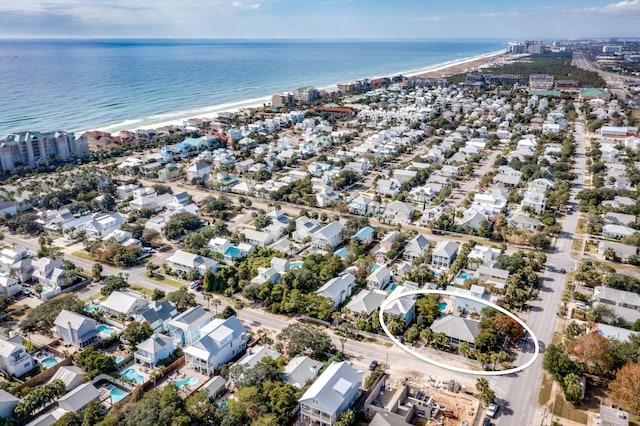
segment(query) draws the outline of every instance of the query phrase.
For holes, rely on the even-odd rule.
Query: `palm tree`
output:
[[[217,315],[217,308],[221,303],[221,301],[220,300],[216,298],[211,298],[212,302],[215,308],[215,315]]]

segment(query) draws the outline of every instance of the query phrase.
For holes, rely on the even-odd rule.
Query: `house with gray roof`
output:
[[[403,259],[408,261],[412,261],[424,255],[428,250],[430,246],[429,242],[424,234],[418,234],[405,245],[403,253]]]
[[[147,339],[136,346],[136,350],[134,356],[135,361],[144,365],[148,365],[150,368],[154,367],[162,360],[172,355],[175,349],[173,338],[161,334],[154,334]]]
[[[299,400],[300,406],[300,419],[307,424],[319,424],[332,425],[336,422],[339,415],[351,407],[360,394],[360,389],[362,382],[363,372],[353,368],[348,361],[333,362],[308,389]]]
[[[627,226],[614,224],[606,224],[602,226],[602,236],[610,238],[622,238],[626,237],[631,236],[637,232],[636,230]]]
[[[636,223],[636,219],[637,219],[635,215],[627,214],[612,212],[606,212],[603,216],[605,223],[617,224],[618,225],[630,226]]]
[[[228,362],[243,351],[248,340],[248,336],[245,329],[236,316],[225,319],[216,318],[201,329],[201,337],[189,346],[184,348],[185,360],[187,368],[208,376],[212,375],[217,370],[224,364]]]
[[[129,291],[113,291],[106,300],[100,303],[102,311],[112,316],[116,316],[123,313],[127,318],[131,317],[141,308],[147,305],[147,301],[139,294]]]
[[[345,301],[351,294],[355,285],[355,278],[352,274],[347,272],[337,277],[331,279],[315,292],[320,296],[327,297],[333,301],[335,307],[337,307]]]
[[[432,255],[432,261],[431,263],[434,268],[449,268],[456,256],[459,248],[459,244],[451,241],[440,241],[433,250]]]
[[[258,345],[247,349],[246,354],[235,363],[238,365],[243,365],[248,368],[252,368],[261,360],[266,358],[270,358],[274,360],[280,357],[281,354],[278,351],[270,349],[262,345]]]
[[[371,272],[367,278],[367,287],[371,289],[379,289],[383,290],[390,283],[391,277],[391,271],[384,266],[379,266],[375,270]]]
[[[87,374],[82,368],[71,365],[72,366],[63,366],[58,369],[50,380],[49,382],[52,382],[56,380],[61,380],[65,385],[67,391],[73,390],[85,381],[83,379]]]
[[[172,303],[167,301],[152,301],[147,306],[142,308],[133,315],[134,319],[139,322],[147,322],[155,332],[167,332],[169,320],[176,316],[178,313],[176,306]]]
[[[633,323],[640,318],[640,296],[636,293],[611,288],[602,286],[598,286],[594,288],[594,304],[604,304],[613,310],[614,315],[621,318],[630,324]]]
[[[637,247],[629,245],[611,241],[600,241],[598,248],[598,254],[604,257],[606,252],[609,248],[613,249],[616,257],[622,261],[626,261],[629,257],[633,255],[637,255]]]
[[[396,299],[385,306],[384,312],[390,314],[398,316],[404,320],[405,325],[409,325],[415,317],[415,313],[416,295],[400,296],[404,293],[415,290],[415,288],[404,286],[397,286],[386,299]]]
[[[198,255],[181,250],[177,250],[174,254],[166,259],[167,265],[172,269],[183,274],[187,274],[192,270],[196,270],[202,277],[206,271],[216,272],[220,264],[216,260],[206,257]]]
[[[354,317],[362,317],[367,320],[371,318],[372,314],[376,312],[381,303],[387,298],[387,292],[377,289],[363,289],[358,294],[353,297],[346,307],[348,312]]]
[[[96,321],[78,313],[66,310],[62,310],[55,319],[54,324],[54,334],[63,341],[64,345],[71,345],[80,350],[98,343],[100,339]]]
[[[20,399],[3,389],[0,389],[0,418],[6,418],[13,417],[13,412],[15,407]]]
[[[83,410],[90,402],[99,400],[100,393],[93,383],[86,383],[81,385],[58,399],[58,406],[63,409],[69,412],[75,412],[77,413]]]
[[[511,217],[509,221],[509,225],[514,227],[518,229],[523,229],[531,231],[537,231],[542,225],[541,221],[528,215],[521,213],[516,213]]]
[[[315,378],[321,369],[323,364],[308,357],[308,356],[301,355],[293,358],[288,362],[284,369],[283,380],[284,382],[301,389],[311,380]]]
[[[11,376],[21,376],[33,369],[35,366],[32,356],[28,353],[22,344],[11,340],[6,340],[0,337],[0,368],[6,373]]]
[[[175,317],[168,322],[168,333],[173,338],[176,345],[181,346],[189,345],[193,342],[200,338],[202,328],[213,320],[213,316],[201,306],[199,305],[188,309]]]
[[[412,205],[409,203],[398,201],[393,201],[387,205],[383,214],[382,215],[385,220],[397,224],[409,223],[412,221],[414,209]]]
[[[315,232],[312,236],[312,243],[314,247],[321,250],[328,246],[334,249],[343,242],[342,234],[343,226],[340,222],[336,220],[323,227],[323,228]]]
[[[314,234],[322,228],[320,224],[317,220],[309,218],[305,216],[301,216],[296,219],[296,229],[294,233],[294,237],[295,241],[300,242],[308,238],[310,240]]]
[[[432,323],[430,327],[433,333],[444,333],[449,339],[449,343],[452,347],[456,347],[463,342],[467,342],[472,349],[475,348],[475,339],[480,330],[479,322],[458,316],[448,315],[442,315]]]
[[[480,265],[477,270],[476,273],[477,278],[483,282],[487,283],[491,283],[504,284],[509,276],[510,275],[509,271],[497,268],[484,265]]]

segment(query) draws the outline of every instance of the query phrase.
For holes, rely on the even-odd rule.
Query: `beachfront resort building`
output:
[[[81,139],[76,139],[74,134],[60,131],[43,133],[26,131],[15,133],[8,136],[0,141],[0,172],[8,173],[18,166],[25,166],[29,168],[35,168],[41,165],[47,165],[56,160],[69,161],[73,158],[83,158],[89,156],[89,148],[87,143]]]

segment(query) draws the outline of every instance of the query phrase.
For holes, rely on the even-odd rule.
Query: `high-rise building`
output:
[[[26,131],[12,134],[0,141],[0,171],[6,173],[12,171],[16,166],[21,165],[32,168],[48,164],[53,161],[69,161],[74,157],[81,158],[86,157],[89,153],[88,145],[75,138],[74,134],[60,131],[46,133]]]

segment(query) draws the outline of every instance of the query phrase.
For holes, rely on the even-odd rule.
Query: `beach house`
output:
[[[142,308],[147,305],[147,301],[141,296],[139,294],[128,291],[113,291],[106,300],[100,303],[103,312],[112,316],[117,316],[122,313],[127,318],[132,317],[138,309]]]
[[[334,307],[337,307],[345,301],[351,294],[355,285],[355,277],[350,273],[345,273],[338,277],[333,278],[328,281],[320,288],[315,292],[320,296],[326,297],[332,300],[334,304]]]
[[[135,362],[147,365],[151,368],[154,367],[162,360],[170,356],[175,351],[173,339],[162,334],[153,334],[152,336],[137,345],[134,355]]]
[[[0,369],[1,369],[10,376],[21,376],[32,370],[35,366],[33,359],[21,343],[10,340],[6,340],[0,336]]]
[[[239,354],[245,349],[248,338],[245,328],[235,316],[225,319],[216,318],[201,329],[201,337],[191,345],[184,348],[185,359],[187,368],[208,376],[212,375],[222,364],[226,363]]]
[[[324,249],[328,246],[334,249],[342,242],[342,232],[343,228],[342,224],[338,221],[334,221],[321,229],[315,232],[312,236],[312,243],[315,248],[320,249]]]
[[[172,319],[168,321],[168,333],[173,339],[177,346],[185,346],[191,344],[200,338],[202,328],[213,320],[213,316],[209,312],[205,311],[203,307],[198,305],[187,310]]]
[[[100,339],[96,321],[81,314],[63,309],[58,315],[54,322],[54,333],[58,338],[62,340],[65,345],[71,345],[80,350],[98,343]]]
[[[309,358],[308,356],[300,355],[291,359],[284,368],[283,381],[296,387],[301,390],[308,382],[316,377],[322,367],[322,363]]]
[[[213,259],[191,253],[181,250],[177,250],[173,255],[166,259],[167,265],[172,269],[182,274],[188,274],[192,269],[198,272],[200,276],[203,276],[206,271],[216,272],[219,266],[219,263]]]
[[[333,362],[308,389],[299,400],[300,406],[300,417],[304,424],[334,425],[339,415],[351,407],[360,394],[363,372],[353,368],[348,361]]]

